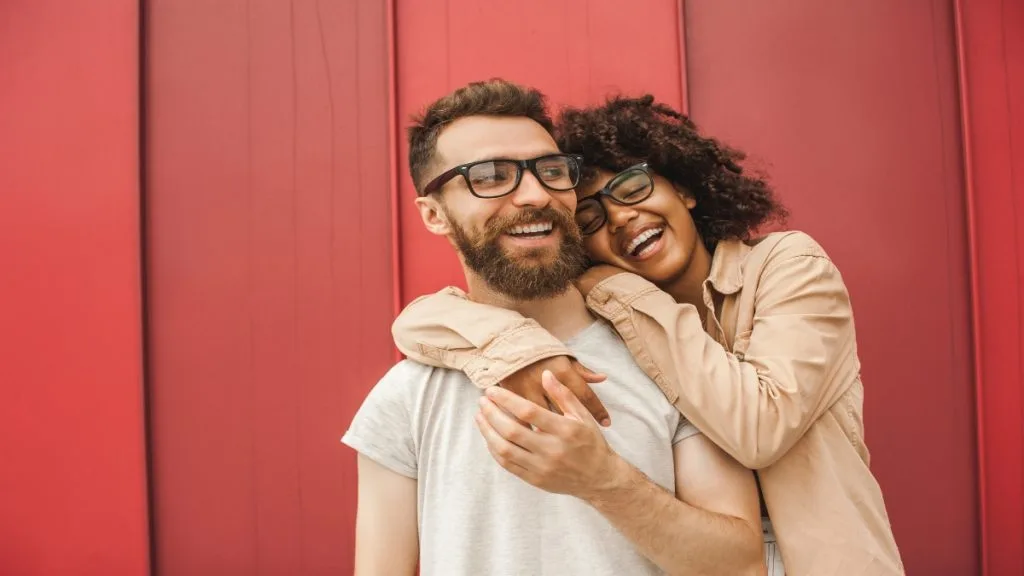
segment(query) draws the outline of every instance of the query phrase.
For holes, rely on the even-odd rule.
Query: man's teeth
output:
[[[521,225],[513,227],[510,231],[510,234],[516,235],[529,234],[548,232],[552,230],[553,226],[552,222],[542,222],[526,225]]]
[[[636,236],[627,246],[627,253],[635,256],[634,251],[643,243],[649,239],[663,232],[663,227],[649,229]]]

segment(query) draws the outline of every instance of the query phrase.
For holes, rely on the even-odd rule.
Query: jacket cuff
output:
[[[543,359],[562,355],[573,357],[572,353],[563,343],[541,327],[533,319],[527,319],[523,324],[501,334],[483,348],[474,352],[472,357],[466,364],[463,369],[466,374],[478,387],[483,388],[498,385],[505,379],[523,368]]]
[[[660,290],[657,286],[637,275],[625,272],[608,277],[595,285],[588,295],[586,300],[588,308],[613,323],[627,315],[629,306],[636,300],[646,295]]]

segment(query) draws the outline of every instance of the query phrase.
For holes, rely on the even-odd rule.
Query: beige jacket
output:
[[[869,454],[864,442],[862,415],[863,394],[850,298],[838,270],[815,240],[800,232],[775,233],[753,244],[729,240],[717,246],[703,294],[708,319],[703,327],[696,307],[680,303],[639,276],[624,273],[605,279],[586,296],[589,309],[613,324],[640,365],[685,417],[742,464],[757,471],[763,496],[789,576],[844,576],[904,574],[878,483],[869,471]],[[451,288],[414,301],[395,322],[393,332],[400,351],[422,363],[463,370],[476,385],[486,388],[539,359],[572,353],[535,322],[514,312],[471,302],[459,289]]]

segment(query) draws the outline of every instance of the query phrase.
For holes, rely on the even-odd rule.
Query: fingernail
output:
[[[604,427],[608,427],[612,424],[609,418],[605,418],[600,421],[600,424]]]

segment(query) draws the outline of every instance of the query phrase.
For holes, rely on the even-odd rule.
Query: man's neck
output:
[[[481,303],[496,306],[515,311],[526,317],[534,319],[538,324],[560,340],[567,341],[594,322],[594,318],[587,308],[583,296],[574,286],[570,286],[564,293],[548,298],[522,301],[512,299],[493,290],[480,279],[467,274],[468,295],[471,300]]]

